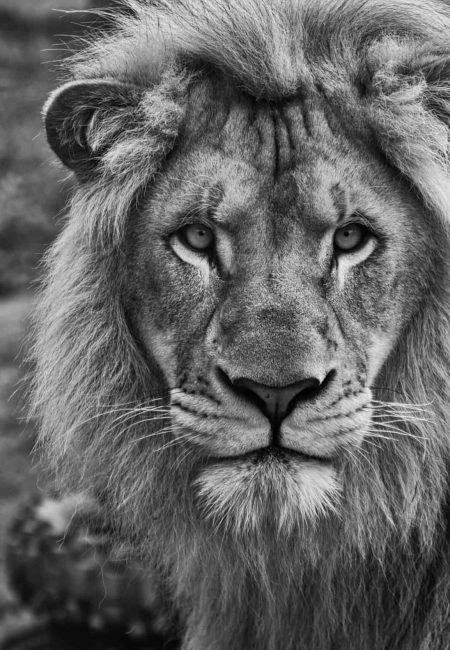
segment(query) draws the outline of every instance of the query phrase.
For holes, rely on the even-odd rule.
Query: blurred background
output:
[[[58,67],[55,62],[66,56],[73,38],[98,21],[89,11],[99,5],[106,6],[108,1],[80,0],[0,0],[0,648],[3,621],[2,614],[15,599],[6,581],[5,550],[11,524],[22,504],[32,494],[44,489],[30,454],[33,447],[35,434],[32,423],[26,424],[24,417],[26,412],[27,334],[34,299],[41,273],[41,261],[44,251],[51,243],[60,228],[70,185],[67,172],[57,162],[47,146],[41,124],[41,108],[48,94],[58,83]]]

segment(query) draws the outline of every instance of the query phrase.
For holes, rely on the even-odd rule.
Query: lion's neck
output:
[[[301,544],[279,540],[253,540],[255,552],[249,553],[242,541],[231,540],[214,534],[186,546],[192,551],[183,557],[178,553],[176,571],[171,575],[186,628],[183,650],[351,650],[380,650],[394,648],[398,650],[417,650],[425,645],[427,621],[440,617],[429,595],[447,570],[443,556],[426,558],[414,551],[413,544],[406,548],[397,540],[392,540],[389,552],[382,562],[369,553],[365,558],[343,550],[342,540],[333,539],[342,551],[335,552],[330,544],[326,553],[319,559]],[[436,639],[433,649],[440,647]]]

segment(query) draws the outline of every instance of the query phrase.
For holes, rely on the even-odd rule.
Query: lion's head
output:
[[[229,2],[130,2],[115,31],[99,38],[72,63],[73,78],[52,95],[44,113],[50,145],[79,180],[67,226],[50,255],[48,281],[38,319],[35,404],[42,421],[42,439],[64,484],[99,497],[118,538],[153,562],[169,586],[186,627],[185,648],[297,648],[301,637],[305,648],[407,648],[419,638],[438,644],[442,615],[430,595],[443,575],[448,459],[449,340],[448,261],[450,213],[448,151],[450,112],[450,10],[441,2],[350,0],[339,3],[287,0],[283,3]]]

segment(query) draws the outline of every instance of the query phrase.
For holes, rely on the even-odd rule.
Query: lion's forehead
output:
[[[241,94],[220,88],[212,88],[207,83],[191,94],[185,130],[186,143],[189,149],[202,145],[221,152],[225,156],[240,159],[251,164],[263,175],[270,176],[275,180],[284,173],[306,165],[316,159],[318,155],[325,155],[334,139],[333,132],[336,126],[331,127],[329,121],[329,107],[321,101],[319,96],[295,97],[279,102],[258,101]]]
[[[254,228],[260,229],[264,224],[270,229],[270,242],[292,241],[293,232],[305,229],[316,234],[335,225],[338,219],[355,199],[355,173],[350,156],[351,150],[344,137],[331,131],[324,107],[312,99],[297,98],[275,104],[259,102],[237,95],[223,97],[223,93],[213,98],[202,92],[192,100],[177,152],[167,170],[166,179],[170,185],[170,201],[163,206],[163,212],[170,220],[170,214],[178,215],[180,211],[191,212],[193,204],[206,206],[216,212],[215,217],[228,227],[235,225],[240,237]]]
[[[323,115],[306,100],[296,99],[289,102],[275,105],[266,104],[256,105],[246,102],[236,102],[230,106],[226,120],[219,132],[218,145],[225,155],[243,155],[244,159],[250,162],[261,172],[271,175],[276,179],[285,172],[294,170],[303,163],[309,162],[313,156],[319,153],[318,149],[325,138],[324,133],[319,131],[318,122],[323,122]]]

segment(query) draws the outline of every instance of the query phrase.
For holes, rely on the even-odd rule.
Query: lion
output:
[[[111,14],[112,26],[70,59],[67,81],[51,95],[43,111],[49,145],[77,179],[65,227],[47,257],[47,277],[36,319],[34,411],[40,422],[40,442],[61,489],[97,499],[118,549],[140,559],[169,594],[184,650],[445,650],[450,646],[449,584],[449,286],[450,184],[449,174],[450,76],[450,6],[441,0],[125,0],[124,11]]]

